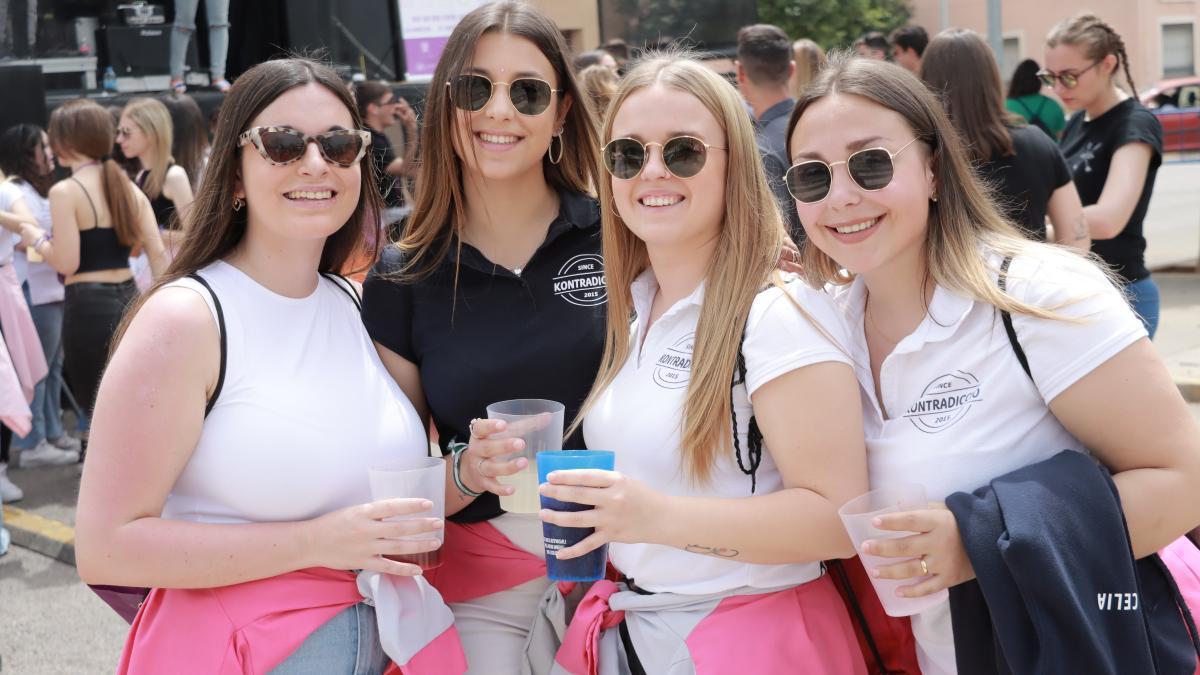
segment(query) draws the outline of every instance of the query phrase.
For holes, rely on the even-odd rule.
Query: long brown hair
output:
[[[814,40],[804,38],[794,41],[792,47],[796,69],[794,77],[793,98],[798,98],[808,84],[815,80],[821,69],[825,66],[827,61],[825,52]]]
[[[117,163],[111,157],[115,140],[115,129],[109,113],[95,102],[84,99],[75,99],[65,103],[52,112],[48,126],[48,134],[52,149],[60,157],[70,154],[101,162],[102,199],[109,213],[116,236],[122,245],[133,246],[139,239],[137,224],[139,209],[135,186]]]
[[[799,100],[788,123],[788,142],[808,109],[823,98],[838,94],[860,96],[902,116],[916,137],[927,147],[939,199],[931,204],[922,252],[929,273],[935,283],[970,298],[1007,311],[1052,319],[1062,318],[1053,311],[1019,301],[999,290],[994,280],[995,270],[989,269],[981,249],[1007,256],[1033,253],[1073,255],[1054,246],[1030,241],[999,213],[986,187],[977,179],[957,133],[936,97],[917,77],[900,67],[886,62],[857,58],[846,52],[834,54],[828,67]],[[811,243],[801,251],[805,277],[814,286],[849,283],[855,276]]]
[[[548,184],[555,190],[590,193],[597,181],[599,148],[594,121],[568,61],[569,50],[557,25],[540,10],[530,5],[514,2],[496,2],[479,7],[468,14],[457,24],[449,37],[434,74],[427,98],[413,210],[398,246],[405,254],[407,263],[401,274],[418,278],[427,274],[449,253],[451,242],[450,231],[460,235],[465,217],[462,161],[455,149],[457,114],[448,94],[448,82],[471,67],[476,44],[484,34],[496,32],[518,36],[531,41],[552,65],[557,81],[555,87],[562,90],[548,114],[568,98],[573,102],[566,116],[560,142],[564,145],[561,160],[557,165],[543,157],[543,173]]]
[[[196,101],[186,93],[171,93],[163,95],[158,99],[166,106],[171,117],[173,138],[171,153],[174,157],[174,161],[185,170],[194,192],[198,189],[205,165],[205,154],[209,148],[208,123]]]
[[[235,187],[240,175],[240,156],[237,138],[263,110],[282,94],[311,83],[320,85],[336,96],[351,114],[353,128],[361,128],[362,123],[348,88],[331,68],[307,58],[290,58],[264,62],[253,67],[238,78],[223,102],[211,155],[201,190],[188,212],[186,232],[181,248],[166,272],[128,311],[113,347],[145,300],[162,287],[231,254],[242,240],[246,229],[248,207],[235,211],[233,207]],[[360,164],[360,198],[348,221],[326,239],[317,271],[340,274],[365,246],[365,233],[377,227],[382,204],[371,174],[371,163],[365,159]],[[248,147],[243,152],[255,152]]]
[[[1003,93],[999,70],[991,50],[980,36],[972,30],[954,28],[942,31],[928,44],[921,62],[920,76],[933,91],[938,94],[945,110],[961,137],[973,161],[980,163],[1013,155],[1015,151],[1007,126],[1017,125],[1016,116],[1009,114],[1004,107]]]
[[[1123,40],[1113,28],[1094,14],[1083,12],[1063,20],[1053,27],[1047,37],[1047,46],[1054,47],[1060,44],[1083,47],[1087,58],[1093,61],[1099,61],[1110,55],[1115,55],[1129,85],[1129,91],[1134,97],[1138,94],[1130,71],[1129,60]]]
[[[727,151],[725,202],[720,239],[706,275],[705,297],[695,335],[692,370],[684,408],[681,450],[688,475],[697,485],[707,482],[719,455],[730,449],[730,387],[744,328],[754,297],[771,279],[786,235],[782,218],[766,181],[752,126],[739,94],[725,78],[695,60],[671,53],[650,55],[625,75],[604,123],[602,138],[611,138],[615,114],[632,93],[653,85],[666,86],[696,97],[715,118],[724,132]],[[602,228],[602,243],[608,293],[605,349],[597,379],[572,428],[576,428],[623,366],[630,354],[629,318],[634,310],[630,283],[650,265],[646,247],[616,213],[610,177],[599,182]]]

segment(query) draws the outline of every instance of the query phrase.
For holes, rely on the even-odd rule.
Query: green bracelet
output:
[[[447,445],[452,454],[452,478],[455,485],[460,492],[469,497],[475,498],[481,496],[484,492],[477,492],[466,486],[461,477],[460,470],[461,458],[469,446],[465,443],[452,441]]]

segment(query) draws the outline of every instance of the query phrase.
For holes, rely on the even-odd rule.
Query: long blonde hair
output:
[[[935,95],[916,76],[901,67],[881,61],[857,58],[847,51],[832,55],[829,65],[799,99],[788,124],[788,140],[807,110],[821,99],[836,94],[860,96],[900,115],[930,152],[938,199],[931,203],[923,248],[924,261],[934,282],[957,293],[1005,311],[1052,319],[1063,318],[1052,310],[1021,302],[1001,291],[994,280],[996,271],[989,267],[980,249],[1006,257],[1031,254],[1072,256],[1061,247],[1030,241],[998,212],[988,188],[976,178],[960,138]],[[809,244],[801,250],[805,277],[812,286],[849,283],[855,277],[817,247]]]
[[[141,187],[150,199],[156,199],[161,193],[168,168],[174,161],[172,156],[173,134],[172,120],[168,109],[160,100],[140,96],[129,101],[122,111],[122,115],[128,117],[143,131],[150,143],[150,152],[149,161],[145,163],[149,174]]]
[[[798,98],[806,87],[815,80],[820,71],[826,64],[826,55],[823,49],[814,41],[806,38],[797,40],[792,44],[792,48],[796,67],[793,83],[793,98]]]
[[[786,232],[764,175],[750,119],[736,90],[718,74],[698,62],[676,53],[652,54],[635,66],[622,80],[604,124],[602,138],[611,138],[615,115],[630,94],[657,84],[694,96],[712,113],[724,132],[728,158],[724,210],[719,242],[706,274],[705,298],[695,334],[691,376],[684,405],[681,445],[683,463],[690,479],[699,485],[708,481],[719,454],[730,449],[730,390],[745,323],[755,297],[771,280]],[[650,265],[646,247],[616,214],[610,177],[599,182],[603,246],[608,294],[605,349],[597,379],[572,427],[573,431],[620,371],[630,353],[629,319],[634,311],[630,283]]]

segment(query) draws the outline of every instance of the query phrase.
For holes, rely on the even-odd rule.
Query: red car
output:
[[[1141,102],[1152,110],[1162,125],[1164,133],[1164,152],[1191,152],[1200,151],[1200,75],[1160,81],[1140,96]]]

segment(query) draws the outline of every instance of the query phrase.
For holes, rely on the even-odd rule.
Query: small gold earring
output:
[[[245,201],[241,197],[235,196],[233,202],[233,210],[236,212],[241,210],[245,205]]]

